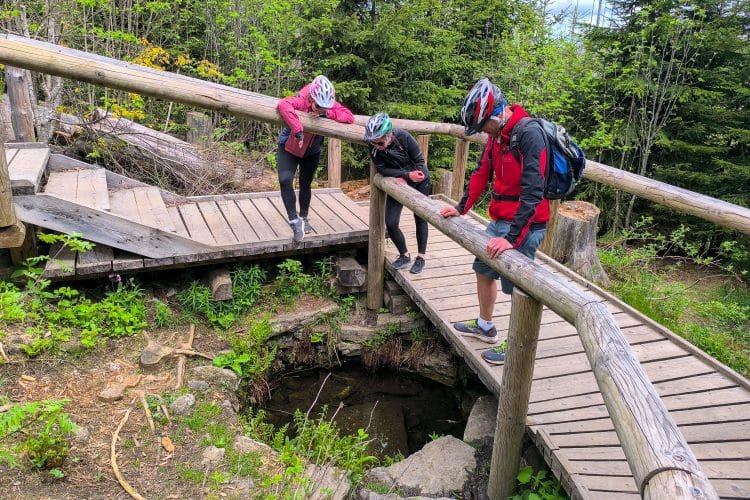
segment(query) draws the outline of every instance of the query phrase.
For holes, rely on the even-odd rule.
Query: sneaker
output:
[[[398,270],[403,268],[407,266],[411,259],[409,255],[400,255],[392,264],[394,268],[394,269]]]
[[[308,234],[314,231],[312,227],[309,223],[308,217],[301,217],[304,222],[304,233],[307,234]]]
[[[410,270],[411,273],[416,274],[421,273],[425,265],[425,261],[423,257],[417,256]]]
[[[298,218],[291,222],[290,223],[293,233],[293,240],[296,242],[301,242],[304,237],[304,229],[305,223],[302,218]]]
[[[494,326],[489,330],[485,330],[479,326],[477,320],[471,320],[464,322],[457,322],[453,324],[453,327],[463,335],[474,337],[487,343],[494,343],[497,338],[497,331]]]
[[[507,341],[504,340],[501,344],[496,347],[487,350],[482,352],[481,356],[484,360],[490,364],[497,365],[504,364],[507,348]]]

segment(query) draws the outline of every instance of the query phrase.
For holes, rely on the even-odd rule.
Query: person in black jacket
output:
[[[370,118],[366,124],[364,138],[371,146],[370,152],[377,172],[386,177],[395,177],[401,182],[410,186],[426,196],[430,194],[430,181],[426,163],[416,140],[405,130],[394,128],[389,116],[385,113],[378,113]],[[407,266],[411,261],[404,236],[399,227],[402,205],[392,197],[387,197],[385,207],[385,221],[389,236],[396,246],[400,255],[393,263],[394,269],[401,269]],[[420,273],[425,265],[425,257],[428,235],[428,223],[415,214],[416,231],[418,254],[410,270],[411,273]]]

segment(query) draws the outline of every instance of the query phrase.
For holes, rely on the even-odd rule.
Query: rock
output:
[[[323,316],[337,312],[340,307],[334,302],[330,302],[319,307],[313,311],[304,310],[291,312],[278,315],[271,321],[271,337],[273,337],[298,330],[303,326],[315,322]]]
[[[233,447],[237,452],[242,454],[251,453],[260,453],[264,455],[273,455],[277,453],[274,449],[264,443],[263,443],[243,435],[237,435],[233,443]]]
[[[195,403],[195,397],[191,394],[188,393],[179,397],[170,404],[169,408],[172,413],[178,415],[185,415],[190,414]]]
[[[484,443],[493,440],[496,426],[498,400],[492,395],[478,397],[472,408],[468,418],[464,433],[463,440],[468,443]]]
[[[239,478],[221,486],[221,491],[220,496],[223,496],[222,493],[227,495],[231,498],[250,498],[252,492],[255,487],[255,484],[253,480],[249,478]]]
[[[8,337],[7,342],[6,353],[10,355],[23,353],[23,346],[28,346],[33,343],[33,339],[30,335],[24,334],[13,334]]]
[[[339,353],[344,356],[357,356],[361,355],[362,345],[358,343],[346,342],[339,342],[336,344],[336,348]]]
[[[126,386],[121,383],[111,383],[103,390],[98,394],[98,399],[105,402],[113,402],[122,399]]]
[[[372,327],[355,325],[341,325],[339,333],[337,337],[339,341],[361,344],[366,341],[375,336],[377,332],[377,329]]]
[[[210,446],[203,450],[201,463],[205,465],[215,465],[219,464],[223,462],[226,450],[223,448],[218,448],[214,446]]]
[[[449,387],[454,387],[457,381],[458,367],[452,354],[440,346],[436,346],[423,360],[417,372],[424,377],[435,381]]]
[[[212,385],[221,386],[222,383],[228,383],[233,387],[235,387],[239,380],[238,376],[231,370],[217,367],[210,365],[202,365],[191,368],[191,371],[199,378]]]
[[[391,314],[396,315],[400,315],[405,314],[409,311],[415,311],[418,309],[408,295],[398,295],[392,296],[386,293],[385,292],[384,297],[385,305]]]
[[[383,314],[378,314],[376,325],[378,329],[394,329],[395,333],[406,333],[418,328],[427,326],[428,323],[425,317],[421,313],[415,314],[412,313],[408,314],[394,315],[387,313]]]
[[[208,391],[210,386],[206,381],[197,379],[192,379],[187,382],[188,388],[196,392],[203,392]]]
[[[394,486],[403,490],[415,491],[422,495],[433,497],[438,496],[448,496],[453,492],[462,492],[465,483],[476,468],[476,460],[474,454],[474,448],[452,436],[444,436],[425,445],[423,449],[402,461],[385,468],[381,467],[373,469],[367,473],[367,480],[378,482],[387,486]]]
[[[346,497],[351,487],[346,471],[332,466],[318,466],[310,463],[305,469],[304,475],[310,479],[310,485],[314,490],[305,497],[312,500],[324,500],[322,499],[342,500]]]

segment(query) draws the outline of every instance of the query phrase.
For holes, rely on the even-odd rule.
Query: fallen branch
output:
[[[154,422],[147,402],[143,391],[138,391],[138,397],[140,401],[146,415],[149,426],[152,433],[156,435]]]
[[[165,403],[161,396],[157,394],[157,395],[154,396],[158,399],[159,403],[159,407],[167,420],[168,423],[171,423],[171,419]]]
[[[10,362],[10,360],[6,354],[3,345],[1,341],[0,344],[0,355],[6,363],[9,362]]]
[[[113,434],[111,443],[110,452],[111,465],[116,478],[125,491],[132,497],[138,500],[144,500],[146,499],[136,492],[125,479],[117,466],[116,453],[116,445],[119,433],[127,421],[133,408],[131,402],[131,406],[127,411]]]
[[[175,390],[179,390],[182,386],[183,382],[185,369],[187,358],[185,354],[179,354],[177,364],[177,378],[175,386]],[[179,348],[184,349],[192,349],[192,345],[194,337],[195,326],[192,322],[190,325],[187,341],[182,343],[178,345]]]

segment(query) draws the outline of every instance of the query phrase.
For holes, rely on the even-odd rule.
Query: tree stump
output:
[[[596,250],[596,237],[600,211],[595,205],[580,201],[568,201],[560,205],[554,225],[550,228],[551,244],[547,254],[554,259],[580,275],[600,286],[607,287],[611,284],[599,260]]]

